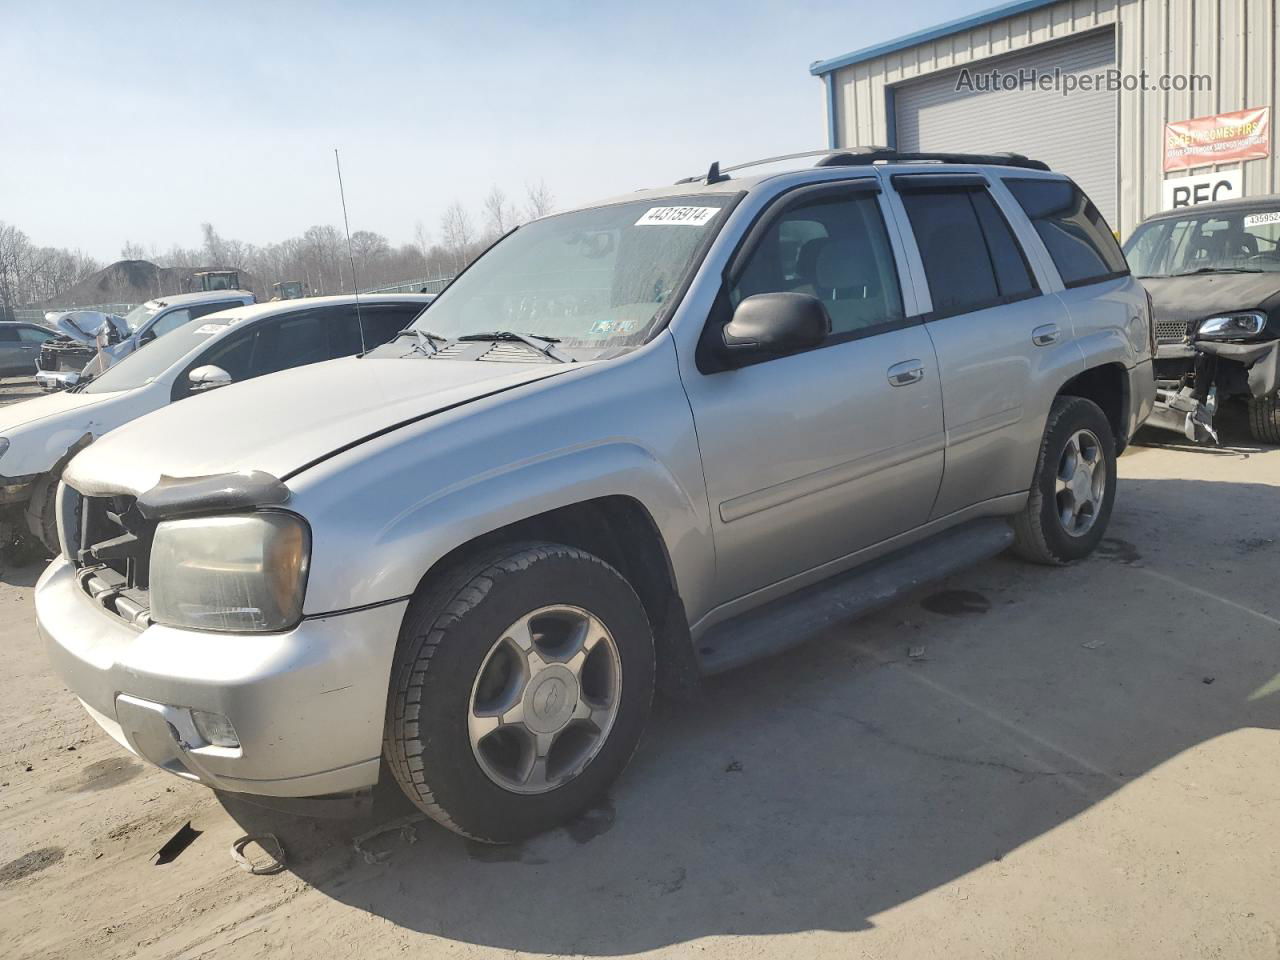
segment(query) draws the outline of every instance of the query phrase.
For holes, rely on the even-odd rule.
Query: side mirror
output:
[[[831,323],[825,307],[820,300],[812,295],[788,292],[751,295],[739,303],[730,321],[723,329],[722,335],[726,353],[731,362],[741,363],[754,358],[786,355],[819,346],[830,333]]]
[[[211,390],[232,383],[233,379],[227,371],[215,365],[204,365],[191,370],[187,377],[193,392],[199,392]]]

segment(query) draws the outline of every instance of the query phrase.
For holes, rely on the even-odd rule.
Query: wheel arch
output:
[[[576,547],[596,556],[613,566],[632,585],[649,619],[654,636],[659,688],[671,695],[681,696],[696,684],[697,671],[687,617],[667,543],[648,508],[632,495],[610,494],[561,506],[499,526],[453,547],[432,563],[419,580],[418,591],[473,553],[509,542],[544,540]]]
[[[1101,408],[1111,427],[1115,441],[1117,454],[1123,451],[1129,442],[1128,427],[1131,402],[1128,369],[1120,362],[1110,362],[1091,367],[1071,378],[1058,391],[1056,396],[1074,396],[1090,400]]]

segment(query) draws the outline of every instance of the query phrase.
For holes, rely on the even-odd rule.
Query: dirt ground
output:
[[[1280,958],[1280,451],[1240,444],[1213,451],[1161,443],[1134,448],[1121,459],[1121,492],[1108,538],[1095,558],[1065,569],[1034,568],[1000,557],[790,654],[713,680],[695,704],[659,703],[641,751],[608,800],[572,826],[509,849],[468,844],[427,821],[371,842],[387,858],[368,864],[351,846],[354,835],[409,812],[387,791],[361,820],[302,820],[222,797],[131,760],[101,733],[51,673],[32,624],[33,567],[3,573],[0,596],[0,956],[11,958],[467,957],[654,954],[744,957]],[[273,831],[286,847],[289,869],[272,877],[245,874],[227,852],[240,834]],[[156,864],[158,850],[186,823],[200,834],[171,863]]]
[[[0,407],[41,395],[41,392],[33,377],[0,378]]]

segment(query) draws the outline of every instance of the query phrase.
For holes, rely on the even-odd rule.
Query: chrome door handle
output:
[[[887,371],[887,378],[891,386],[898,387],[918,382],[924,378],[924,367],[920,360],[914,359],[892,365]]]
[[[1040,326],[1034,329],[1032,333],[1032,337],[1033,343],[1037,346],[1046,346],[1057,342],[1060,337],[1060,331],[1057,325],[1052,323]]]

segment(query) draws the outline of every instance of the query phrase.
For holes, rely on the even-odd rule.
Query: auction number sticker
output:
[[[634,225],[682,225],[703,226],[719,212],[720,208],[716,207],[686,206],[651,207]]]
[[[1280,223],[1280,211],[1269,212],[1247,215],[1244,219],[1243,223],[1246,228],[1249,227]]]

